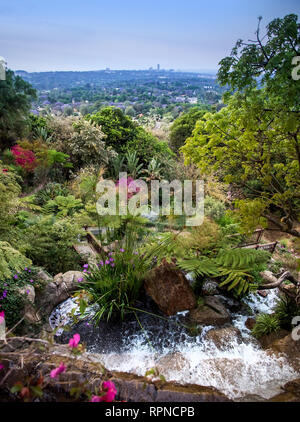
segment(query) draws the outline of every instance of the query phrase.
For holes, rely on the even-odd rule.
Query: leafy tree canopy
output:
[[[300,23],[297,22],[298,16],[294,14],[290,14],[281,19],[279,18],[275,19],[268,24],[266,28],[266,34],[261,36],[260,24],[262,19],[260,16],[259,20],[258,27],[255,33],[257,39],[246,42],[240,39],[232,50],[231,55],[221,60],[218,75],[218,79],[222,85],[228,84],[233,91],[237,89],[241,92],[246,92],[256,87],[265,87],[267,93],[271,98],[273,102],[272,107],[278,106],[293,110],[299,110],[300,96],[300,83],[293,80],[292,75],[293,66],[292,61],[293,57],[300,55]]]
[[[170,129],[170,146],[174,152],[178,152],[179,148],[184,145],[187,138],[191,136],[195,126],[196,122],[203,117],[207,110],[199,109],[198,107],[194,107],[188,112],[183,114],[176,119],[172,125]]]
[[[6,80],[0,80],[0,134],[1,146],[7,146],[12,143],[15,136],[21,136],[28,123],[27,119],[29,116],[31,101],[36,98],[36,91],[29,83],[24,81],[20,76],[16,76],[12,70],[6,70]]]
[[[198,121],[194,132],[181,149],[186,159],[194,161],[202,171],[208,173],[215,171],[219,177],[241,191],[244,196],[236,203],[244,228],[250,230],[259,224],[266,225],[269,219],[278,229],[300,237],[300,232],[295,228],[300,216],[300,121],[299,116],[300,84],[292,79],[292,57],[297,53],[296,44],[299,37],[299,26],[296,15],[289,15],[282,19],[276,19],[267,26],[267,41],[262,45],[259,26],[256,33],[258,39],[247,45],[239,40],[231,55],[220,62],[219,80],[224,84],[229,83],[231,91],[239,90],[226,98],[229,105],[215,114],[207,113],[202,120]]]

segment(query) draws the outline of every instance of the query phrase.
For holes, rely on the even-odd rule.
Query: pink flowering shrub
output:
[[[125,189],[126,189],[127,195],[127,199],[130,199],[132,196],[140,191],[140,186],[139,188],[132,177],[127,177],[129,178],[122,178],[117,181],[116,186],[120,191],[120,188]],[[129,189],[130,187],[130,191],[129,193]]]
[[[15,161],[16,164],[20,166],[24,169],[29,172],[31,172],[36,168],[37,164],[36,156],[35,155],[33,151],[27,150],[23,148],[19,145],[16,145],[11,148],[11,151],[14,157]]]

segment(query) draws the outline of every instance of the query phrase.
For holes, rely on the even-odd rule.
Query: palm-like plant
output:
[[[147,181],[158,179],[158,180],[161,179],[161,175],[162,169],[161,163],[155,158],[152,158],[148,166],[148,168],[143,171],[147,176]]]
[[[97,308],[97,312],[93,315],[93,319],[98,323],[104,317],[108,320],[112,318],[123,319],[126,312],[131,312],[135,302],[139,296],[143,281],[150,267],[146,259],[136,251],[137,241],[136,231],[128,229],[123,240],[115,250],[101,255],[97,267],[90,268],[90,274],[87,274],[81,286],[91,299],[91,301]]]
[[[130,152],[127,152],[125,158],[126,158],[126,162],[127,170],[130,176],[135,179],[141,174],[143,166],[143,164],[139,164],[139,159],[137,156],[137,155],[136,151],[132,152],[128,151]]]

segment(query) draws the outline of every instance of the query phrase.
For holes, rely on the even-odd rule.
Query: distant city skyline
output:
[[[49,3],[38,0],[12,0],[8,3],[0,0],[0,55],[6,59],[9,68],[31,72],[48,71],[89,71],[109,68],[113,70],[148,70],[151,66],[155,70],[159,69],[215,73],[222,58],[229,54],[238,38],[246,40],[253,38],[257,25],[258,16],[263,16],[262,29],[273,19],[292,13],[300,15],[300,0],[216,0],[212,2],[201,0],[129,0],[125,2],[121,0],[88,0],[84,2],[77,0],[53,0]]]

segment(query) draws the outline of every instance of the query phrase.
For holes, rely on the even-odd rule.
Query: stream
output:
[[[289,381],[299,376],[284,357],[271,356],[264,351],[245,325],[247,318],[261,312],[271,313],[277,299],[277,292],[273,289],[266,297],[262,297],[255,293],[251,294],[243,301],[248,305],[243,312],[231,312],[232,324],[240,330],[243,339],[234,336],[226,343],[226,347],[217,347],[215,343],[206,338],[206,332],[215,327],[209,326],[204,327],[199,335],[193,335],[181,324],[185,322],[187,312],[181,312],[175,316],[163,319],[144,313],[138,312],[139,323],[134,316],[124,323],[100,323],[98,327],[87,320],[83,320],[72,327],[71,334],[78,332],[87,346],[87,351],[97,355],[100,361],[107,369],[133,373],[144,376],[147,370],[155,367],[167,380],[215,387],[232,399],[236,399],[251,395],[256,395],[266,399],[272,397],[280,392],[280,387]],[[50,324],[52,328],[70,323],[68,315],[71,309],[77,306],[73,299],[69,299],[56,307],[50,317]],[[57,333],[57,341],[67,342],[71,332],[64,333],[61,328]],[[231,300],[220,296],[225,301]]]

